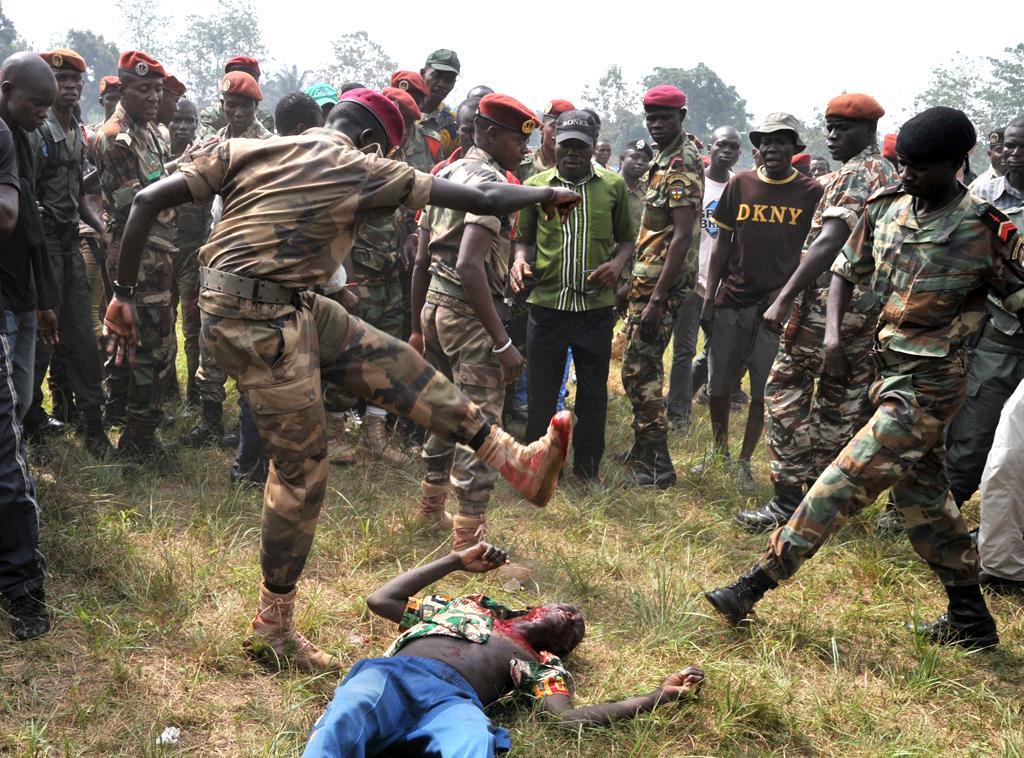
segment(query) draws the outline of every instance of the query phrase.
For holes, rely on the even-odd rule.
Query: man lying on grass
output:
[[[514,611],[481,594],[450,599],[436,595],[415,598],[426,586],[457,570],[484,574],[509,562],[506,552],[491,545],[480,543],[393,578],[367,599],[371,611],[400,625],[404,631],[381,658],[359,660],[336,691],[334,699],[313,728],[304,756],[373,756],[389,750],[424,756],[492,756],[511,747],[508,732],[492,725],[482,708],[510,692],[527,692],[564,723],[602,725],[618,718],[628,718],[697,692],[704,679],[703,671],[693,666],[667,676],[661,685],[648,694],[618,702],[574,708],[561,658],[567,655],[582,641],[586,627],[580,609],[566,604],[551,604]]]

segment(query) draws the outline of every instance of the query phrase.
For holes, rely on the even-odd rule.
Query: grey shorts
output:
[[[742,376],[745,369],[750,369],[751,401],[763,403],[765,384],[778,350],[780,336],[763,327],[761,320],[765,308],[759,304],[740,309],[722,306],[716,307],[709,342],[709,368],[708,393],[710,397],[721,397],[730,395]]]

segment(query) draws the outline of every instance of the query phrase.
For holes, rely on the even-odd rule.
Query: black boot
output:
[[[117,448],[117,459],[123,463],[143,465],[154,469],[161,474],[172,474],[180,471],[180,464],[174,452],[160,444],[157,439],[153,428],[137,426],[129,423],[120,437]]]
[[[41,587],[22,596],[9,600],[9,611],[12,617],[11,630],[15,638],[19,641],[26,641],[43,635],[50,631],[51,626],[49,614],[46,607],[44,589]]]
[[[786,523],[799,505],[803,496],[803,487],[774,483],[775,494],[769,502],[760,508],[752,510],[742,510],[735,514],[734,519],[736,523],[751,533],[769,532]]]
[[[981,649],[994,647],[1000,643],[995,622],[988,610],[979,585],[970,585],[961,587],[951,586],[944,587],[949,599],[948,611],[932,622],[920,622],[915,625],[907,625],[910,630],[927,637],[932,644],[956,644],[968,649]]]
[[[746,620],[756,604],[768,590],[776,588],[779,584],[762,569],[754,567],[730,585],[704,593],[705,597],[720,614],[734,627],[738,627]]]
[[[95,458],[102,459],[113,454],[113,449],[104,429],[102,410],[98,407],[83,409],[82,415],[84,422],[84,428],[83,432],[85,449]]]
[[[629,464],[643,459],[645,455],[642,442],[638,438],[634,438],[634,442],[629,449],[623,452],[616,453],[614,456],[615,461],[622,464]]]
[[[222,417],[222,407],[220,401],[202,400],[202,417],[199,425],[189,432],[181,437],[181,445],[190,448],[196,448],[219,445],[224,432]]]
[[[667,446],[666,439],[646,444],[643,449],[643,458],[634,462],[632,471],[624,478],[628,486],[654,486],[661,489],[665,489],[675,484],[677,477]]]

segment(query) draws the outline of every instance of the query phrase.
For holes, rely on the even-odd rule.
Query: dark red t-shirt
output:
[[[742,308],[757,304],[782,287],[798,266],[804,241],[810,228],[814,209],[823,192],[822,184],[794,170],[789,179],[771,180],[762,169],[738,173],[728,181],[713,215],[713,222],[727,233],[731,231],[735,237],[733,255],[724,273],[717,292],[716,305],[737,308]]]

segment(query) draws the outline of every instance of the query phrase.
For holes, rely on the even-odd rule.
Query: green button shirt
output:
[[[632,241],[636,235],[626,182],[616,173],[594,166],[588,176],[576,184],[559,176],[557,168],[551,168],[532,177],[524,183],[529,186],[552,187],[565,187],[580,193],[582,200],[570,213],[564,225],[558,217],[544,219],[540,209],[535,206],[519,211],[518,224],[518,241],[536,246],[536,259],[533,266],[536,284],[528,299],[529,303],[553,309],[577,312],[614,306],[614,291],[596,282],[587,281],[587,277],[602,264],[612,259],[616,243]]]

